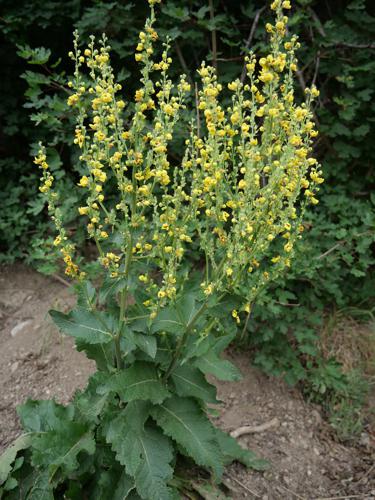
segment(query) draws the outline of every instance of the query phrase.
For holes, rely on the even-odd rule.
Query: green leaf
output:
[[[233,364],[227,360],[221,359],[213,352],[211,351],[202,356],[197,359],[194,363],[203,373],[207,374],[211,374],[220,380],[227,381],[236,381],[241,379],[241,374],[237,368]]]
[[[36,435],[33,439],[32,444],[32,464],[37,467],[44,468],[48,468],[50,475],[50,480],[56,473],[60,468],[66,476],[79,468],[78,455],[83,452],[92,455],[95,451],[95,439],[85,424],[73,422],[64,422],[64,427],[56,431],[51,431]]]
[[[183,22],[188,20],[189,18],[189,10],[187,6],[181,7],[179,7],[170,2],[167,6],[167,4],[163,5],[162,10],[163,14],[167,14],[166,15],[178,20],[178,22]]]
[[[224,457],[224,464],[228,465],[235,460],[239,461],[244,465],[250,468],[257,470],[263,470],[267,469],[269,465],[267,461],[262,459],[257,458],[256,454],[250,450],[245,449],[240,446],[236,440],[226,433],[220,429],[216,428],[215,431],[219,446],[221,450]]]
[[[196,492],[205,500],[230,500],[220,489],[220,487],[214,484],[210,484],[209,482],[205,481],[191,481],[191,485]]]
[[[189,366],[185,364],[185,365],[177,367],[172,373],[171,377],[175,385],[177,394],[180,396],[190,396],[198,398],[208,403],[217,403],[216,394],[216,387],[208,383],[205,377],[199,369],[193,366]]]
[[[107,371],[111,367],[113,367],[113,360],[114,352],[112,343],[102,344],[93,344],[86,342],[80,340],[76,338],[75,342],[77,351],[84,351],[87,357],[95,361],[98,370]]]
[[[187,293],[177,302],[176,307],[177,312],[183,324],[187,326],[193,318],[196,311],[196,301],[194,293]]]
[[[165,398],[169,396],[169,392],[159,378],[155,366],[151,363],[139,361],[134,363],[131,367],[123,370],[110,377],[108,381],[97,389],[98,394],[104,394],[109,391],[113,391],[119,394],[120,398],[124,401],[129,402],[135,400],[146,400],[156,403],[161,403]]]
[[[27,496],[27,500],[54,500],[54,496],[52,490],[52,486],[49,480],[49,474],[47,470],[42,470],[36,477],[32,487]]]
[[[98,423],[98,417],[102,411],[108,399],[108,392],[103,395],[97,393],[97,388],[108,380],[109,375],[102,372],[97,372],[90,377],[89,382],[84,391],[78,392],[74,395],[74,405],[76,410],[84,420],[89,422]]]
[[[128,282],[125,278],[106,278],[103,283],[100,289],[99,299],[100,303],[104,303],[107,299],[126,287]]]
[[[154,320],[151,326],[151,334],[160,331],[165,331],[171,333],[178,334],[183,333],[196,312],[196,304],[195,294],[192,292],[185,295],[177,302],[175,306],[166,307],[162,309]]]
[[[133,477],[140,464],[141,449],[137,437],[143,432],[145,423],[149,415],[150,403],[143,401],[131,401],[120,413],[116,410],[115,414],[107,414],[104,420],[104,432],[106,440],[111,445],[112,449],[116,454],[116,458],[120,464],[126,467],[126,472]]]
[[[162,309],[154,320],[151,326],[151,334],[160,331],[164,331],[175,334],[182,333],[186,327],[183,322],[182,319],[174,307],[167,307]]]
[[[22,426],[26,431],[33,432],[43,432],[60,429],[65,421],[71,421],[74,413],[74,409],[72,405],[65,407],[50,400],[44,400],[40,401],[28,400],[27,402],[17,408],[17,412],[21,420]]]
[[[116,486],[116,488],[113,494],[112,500],[123,500],[127,499],[129,494],[135,487],[134,479],[132,478],[124,472],[123,472]]]
[[[25,449],[29,448],[31,441],[31,432],[20,436],[4,451],[0,457],[0,485],[4,483],[7,479],[12,469],[12,464],[16,458],[18,452]]]
[[[170,464],[173,458],[173,450],[170,440],[157,429],[144,425],[149,416],[150,405],[145,402],[133,401],[115,418],[110,418],[104,429],[107,442],[111,444],[117,459],[126,469],[127,474],[134,477],[138,494],[144,499],[157,498],[168,500],[173,498],[171,490],[167,487],[166,482],[172,477],[173,471]]]
[[[184,398],[175,396],[167,400],[162,404],[155,407],[151,410],[151,415],[166,434],[176,441],[195,462],[199,465],[211,468],[215,472],[216,476],[220,477],[223,471],[221,452],[217,443],[214,428],[198,404],[192,398]]]
[[[75,291],[77,295],[77,301],[78,305],[82,308],[87,309],[91,308],[95,301],[96,290],[90,281],[87,280],[75,286]]]
[[[6,482],[4,486],[4,490],[6,491],[10,491],[16,488],[18,484],[18,481],[14,478],[10,477]]]
[[[33,49],[30,46],[26,45],[25,46],[17,45],[18,50],[16,54],[27,60],[28,63],[31,64],[42,65],[46,63],[51,55],[51,50],[43,47],[40,47]]]
[[[114,327],[112,318],[98,311],[94,313],[83,309],[70,312],[68,315],[57,311],[52,310],[49,312],[55,324],[66,334],[86,343],[93,344],[107,343],[112,340]]]
[[[146,427],[144,433],[138,436],[139,442],[141,446],[142,461],[135,474],[135,479],[137,491],[143,499],[147,500],[151,498],[172,499],[173,495],[171,491],[166,485],[166,481],[171,478],[173,474],[173,470],[170,465],[173,457],[173,449],[170,441],[159,429]]]
[[[151,335],[148,335],[134,332],[134,342],[138,348],[154,359],[156,355],[157,349],[157,342],[155,337]]]

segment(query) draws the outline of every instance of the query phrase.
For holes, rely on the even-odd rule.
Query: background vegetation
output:
[[[301,381],[310,396],[330,407],[344,411],[349,399],[356,412],[364,394],[362,378],[343,371],[330,352],[323,352],[321,339],[331,335],[338,321],[347,315],[369,321],[374,310],[375,217],[374,170],[375,148],[375,81],[373,77],[375,69],[375,6],[364,0],[295,0],[290,25],[301,38],[299,82],[302,91],[305,85],[314,81],[322,93],[315,112],[321,134],[316,144],[316,153],[323,165],[326,179],[318,206],[308,213],[305,236],[299,247],[293,270],[262,297],[248,322],[248,341],[253,349],[255,362],[269,373],[284,375],[289,383]],[[91,34],[107,33],[112,45],[116,69],[120,72],[126,98],[131,101],[138,79],[130,77],[137,71],[133,56],[138,34],[148,11],[146,2],[83,0],[17,1],[1,0],[0,49],[3,77],[0,82],[0,156],[0,205],[0,262],[10,262],[21,258],[47,272],[56,271],[56,265],[45,241],[50,229],[41,198],[37,193],[38,175],[31,159],[41,137],[48,145],[51,168],[63,187],[65,218],[69,219],[69,230],[78,243],[83,244],[83,232],[74,209],[79,195],[72,188],[79,178],[76,162],[76,153],[70,140],[74,119],[66,104],[68,75],[74,70],[66,52],[72,48],[72,30],[77,27],[85,40]],[[263,0],[232,1],[226,0],[167,0],[162,6],[157,28],[162,37],[168,34],[172,40],[173,73],[186,72],[192,82],[196,81],[195,70],[204,58],[212,60],[222,77],[228,81],[242,72],[244,54],[248,48],[261,53],[265,45],[264,28],[270,14]]]

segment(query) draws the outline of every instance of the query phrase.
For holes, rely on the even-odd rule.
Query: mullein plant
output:
[[[64,334],[74,337],[77,349],[96,361],[97,371],[90,378],[86,389],[76,394],[71,404],[65,407],[52,401],[29,401],[18,409],[25,433],[4,454],[0,463],[0,483],[5,498],[50,499],[57,498],[140,499],[179,499],[189,483],[181,478],[184,463],[201,467],[219,484],[224,466],[235,460],[255,468],[262,468],[264,463],[213,424],[207,416],[217,402],[215,386],[205,379],[208,373],[220,380],[236,380],[241,376],[235,366],[219,356],[240,330],[239,323],[248,321],[252,305],[261,291],[290,266],[295,246],[303,231],[303,216],[306,205],[318,203],[316,195],[323,180],[319,164],[310,154],[315,135],[311,104],[318,93],[315,87],[307,88],[305,103],[295,103],[294,88],[299,43],[295,36],[287,36],[287,11],[291,8],[290,1],[274,0],[271,5],[276,22],[265,26],[270,35],[270,54],[259,59],[251,52],[246,57],[247,80],[229,82],[230,106],[222,106],[224,90],[213,67],[203,63],[198,71],[200,84],[180,163],[171,162],[170,146],[179,117],[190,112],[186,103],[192,90],[184,74],[176,84],[167,76],[171,60],[166,42],[159,61],[153,57],[158,37],[155,27],[154,0],[149,0],[150,12],[134,54],[141,67],[140,85],[132,105],[121,98],[121,89],[112,70],[107,39],[91,40],[86,49],[79,49],[78,33],[74,39],[74,52],[69,53],[76,65],[68,103],[77,117],[74,141],[80,152],[79,160],[85,172],[77,186],[86,194],[86,204],[78,208],[86,226],[88,237],[97,246],[97,260],[101,271],[91,283],[77,260],[61,216],[59,199],[43,145],[34,161],[42,172],[41,192],[45,195],[57,232],[55,243],[65,262],[67,275],[77,281],[78,301],[76,309],[67,314],[51,310],[52,319]]]

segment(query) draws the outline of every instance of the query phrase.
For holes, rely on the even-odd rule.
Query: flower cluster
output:
[[[65,228],[64,228],[60,209],[56,204],[58,197],[57,193],[51,189],[53,184],[54,178],[50,172],[47,160],[46,151],[44,146],[40,145],[40,148],[34,162],[42,170],[40,191],[44,194],[48,202],[48,210],[58,233],[54,240],[54,245],[59,248],[65,264],[65,273],[72,278],[83,279],[85,275],[85,272],[80,272],[77,264],[73,261],[74,247],[68,240],[68,237]]]
[[[105,37],[96,46],[94,38],[83,52],[78,48],[78,34],[75,35],[75,50],[70,54],[75,63],[74,79],[68,83],[72,90],[67,103],[77,111],[75,142],[81,151],[80,159],[86,170],[77,185],[87,193],[86,204],[78,209],[87,222],[87,234],[97,243],[99,262],[112,279],[128,278],[132,263],[140,285],[148,296],[145,304],[153,315],[156,308],[177,296],[191,264],[191,254],[196,251],[205,263],[201,286],[203,296],[234,291],[244,296],[244,310],[248,311],[258,292],[290,265],[296,242],[303,230],[303,215],[306,204],[318,204],[316,195],[323,180],[320,166],[312,156],[312,143],[316,134],[310,103],[320,94],[316,88],[306,89],[306,101],[301,104],[295,103],[294,80],[297,69],[296,50],[300,47],[296,37],[287,38],[287,11],[291,6],[289,0],[274,0],[271,5],[276,14],[275,23],[266,25],[271,39],[269,54],[258,59],[252,52],[245,57],[247,81],[234,80],[225,89],[219,81],[215,69],[203,63],[198,71],[201,87],[198,93],[197,119],[192,121],[180,164],[172,161],[169,152],[177,121],[186,108],[185,99],[191,88],[184,75],[176,85],[167,77],[171,59],[168,54],[169,44],[165,42],[160,60],[154,61],[154,46],[158,39],[155,28],[154,0],[150,0],[151,14],[139,38],[134,57],[141,66],[140,86],[132,103],[125,103],[120,95],[121,85],[116,82],[111,65],[110,50]],[[41,190],[48,195],[52,180],[42,149],[36,161],[43,171]],[[60,220],[54,216],[63,253],[69,250]],[[71,276],[78,273],[67,253],[65,257]],[[232,105],[224,107],[223,94],[230,91]],[[132,119],[125,121],[124,107],[133,110]],[[233,310],[233,317],[238,321],[238,312]],[[112,196],[106,199],[108,190]]]

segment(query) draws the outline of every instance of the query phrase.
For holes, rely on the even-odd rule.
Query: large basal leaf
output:
[[[31,438],[32,434],[28,433],[20,436],[8,447],[0,457],[0,485],[2,485],[7,479],[12,469],[12,465],[16,458],[18,452],[25,449],[29,448],[31,442]]]
[[[252,451],[241,447],[235,439],[220,429],[216,428],[215,430],[218,443],[224,458],[224,464],[228,465],[235,460],[250,468],[261,471],[267,469],[269,464],[266,460],[257,458],[256,454]]]
[[[79,309],[66,314],[52,310],[49,313],[57,327],[66,334],[86,343],[93,344],[100,344],[110,342],[113,338],[113,332],[115,327],[114,320],[109,316],[97,311],[95,312]]]
[[[128,498],[131,491],[135,489],[134,479],[124,472],[123,472],[119,480],[115,486],[114,492],[113,490],[114,484],[110,485],[110,487],[113,492],[113,497],[112,495],[111,500],[124,500]]]
[[[32,464],[36,467],[48,469],[50,474],[50,480],[54,477],[59,468],[66,476],[79,468],[78,455],[83,452],[92,455],[95,451],[95,440],[92,434],[84,424],[73,422],[65,422],[64,428],[57,431],[44,432],[33,437],[32,444]]]
[[[233,364],[227,360],[219,358],[215,353],[211,351],[203,356],[196,359],[194,365],[200,369],[203,373],[207,374],[211,374],[220,380],[227,381],[236,381],[242,378],[241,374],[237,368]]]
[[[173,457],[173,449],[170,441],[158,428],[146,427],[144,432],[137,437],[141,447],[142,461],[135,474],[136,487],[138,492],[143,499],[148,500],[152,498],[158,498],[168,500],[173,498],[172,491],[167,487],[166,482],[173,476],[173,470],[170,465]]]
[[[76,410],[79,414],[76,418],[80,420],[94,423],[98,423],[98,417],[102,411],[108,399],[109,395],[108,393],[102,394],[98,394],[97,391],[98,387],[106,382],[109,378],[109,374],[98,371],[89,378],[89,382],[86,388],[82,391],[76,392],[73,403]]]
[[[162,404],[155,407],[151,410],[151,414],[161,428],[163,429],[164,433],[174,439],[198,465],[204,466],[212,469],[217,477],[221,476],[223,469],[221,452],[217,443],[214,428],[198,404],[191,398],[173,397],[168,399]]]
[[[32,486],[27,496],[27,500],[54,500],[53,489],[52,491],[52,486],[49,480],[49,474],[47,470],[44,470],[39,473],[35,475],[35,478]]]
[[[113,414],[109,414],[105,416],[103,424],[103,431],[106,441],[111,445],[112,449],[116,454],[116,458],[121,465],[125,466],[128,474],[134,476],[137,469],[140,464],[141,448],[139,443],[136,437],[143,432],[145,423],[149,417],[151,404],[145,401],[134,401],[127,404],[125,408],[120,413],[117,411]]]
[[[135,478],[137,491],[142,498],[146,500],[150,498],[172,500],[173,494],[166,484],[174,472],[170,465],[173,458],[173,449],[170,441],[160,430],[144,425],[149,416],[150,405],[146,402],[132,401],[116,418],[110,418],[103,428],[107,441],[115,452],[118,461],[125,466],[127,474]]]
[[[179,396],[187,397],[192,396],[201,399],[207,403],[217,403],[216,394],[216,387],[208,382],[202,372],[197,368],[193,366],[184,365],[176,368],[172,373],[171,377],[175,385],[176,391]]]
[[[52,400],[43,400],[39,401],[29,400],[27,402],[17,408],[17,412],[21,420],[22,426],[26,431],[33,432],[43,432],[53,430],[58,430],[64,427],[66,421],[71,421],[74,414],[74,409],[72,405],[66,406],[61,405]]]
[[[151,363],[139,361],[133,364],[130,368],[125,369],[114,375],[103,385],[96,389],[98,393],[103,394],[109,391],[113,391],[119,394],[120,398],[124,401],[129,402],[135,400],[147,400],[156,403],[160,403],[170,395],[165,386],[159,378],[155,366]]]
[[[89,488],[86,487],[86,497],[90,500],[114,500],[114,488],[117,492],[116,484],[121,484],[119,471],[112,467],[108,469],[109,470],[101,468],[91,475]],[[124,475],[131,480],[133,484],[133,488],[135,489],[134,480],[128,476],[127,476],[124,471]],[[125,487],[124,492],[128,495],[129,491]],[[122,497],[121,496],[118,498],[127,498],[126,496]],[[78,500],[82,500],[82,497]]]

